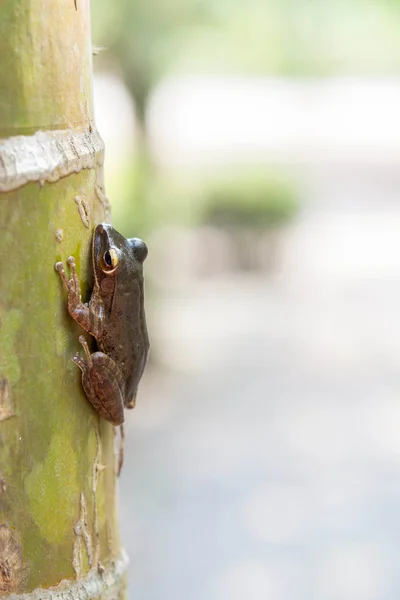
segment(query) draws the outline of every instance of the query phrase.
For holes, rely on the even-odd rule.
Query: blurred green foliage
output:
[[[288,179],[278,178],[272,175],[250,176],[249,175],[227,179],[217,179],[211,187],[206,191],[203,213],[203,219],[205,223],[224,228],[237,227],[265,228],[278,225],[292,219],[298,207],[296,191]]]
[[[191,37],[193,29],[204,22],[203,7],[201,3],[191,0],[158,0],[154,2],[146,0],[117,0],[112,3],[105,0],[96,0],[92,5],[93,44],[108,47],[108,56],[99,57],[106,60],[114,59],[114,67],[119,69],[135,101],[137,116],[144,128],[146,102],[151,90],[182,50],[182,44],[186,36]]]
[[[280,224],[291,219],[298,210],[298,199],[297,186],[286,172],[273,172],[239,168],[229,176],[224,169],[217,171],[211,176],[202,175],[190,176],[181,174],[177,176],[155,175],[148,187],[148,199],[145,212],[141,213],[139,204],[116,203],[113,213],[115,218],[121,225],[122,229],[129,226],[129,213],[134,206],[135,216],[135,225],[141,235],[146,235],[151,222],[152,228],[164,225],[179,225],[185,227],[193,227],[204,224],[226,227],[238,225],[263,228]],[[132,173],[127,179],[122,178],[128,194],[132,180]],[[140,171],[136,171],[136,177],[140,177]]]
[[[295,209],[294,194],[289,185],[274,188],[271,181],[251,181],[244,173],[240,181],[227,182],[223,176],[218,185],[210,186],[204,182],[188,182],[183,178],[174,180],[158,173],[148,149],[146,126],[146,106],[152,90],[163,77],[170,75],[206,73],[318,77],[337,75],[394,75],[400,70],[400,0],[246,0],[116,0],[93,0],[92,5],[93,43],[108,49],[95,59],[97,68],[111,69],[120,73],[134,100],[138,125],[139,152],[122,167],[112,183],[113,199],[120,198],[114,209],[115,222],[130,235],[133,221],[138,235],[145,235],[149,227],[170,221],[191,224],[202,220],[274,223],[291,216]]]
[[[380,74],[397,72],[400,67],[400,0],[247,0],[159,0],[152,2],[145,0],[117,0],[111,4],[105,0],[95,0],[92,4],[93,30],[94,43],[107,46],[139,89],[144,83],[149,91],[164,73],[208,72],[304,75],[359,74]]]

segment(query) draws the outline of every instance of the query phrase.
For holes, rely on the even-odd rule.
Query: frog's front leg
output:
[[[82,371],[82,384],[86,395],[88,399],[97,412],[106,420],[116,426],[121,425],[124,420],[123,381],[120,370],[115,362],[107,355],[101,352],[90,353],[87,343],[84,337],[80,335],[79,340],[83,347],[86,355],[86,361],[77,353],[72,359]]]
[[[58,262],[55,264],[55,268],[59,274],[68,292],[67,308],[72,318],[78,322],[80,326],[92,335],[98,339],[101,335],[101,320],[100,316],[92,312],[87,304],[83,304],[81,298],[81,292],[79,279],[76,270],[76,265],[74,257],[71,256],[66,260],[71,270],[72,278],[68,279],[62,262]]]

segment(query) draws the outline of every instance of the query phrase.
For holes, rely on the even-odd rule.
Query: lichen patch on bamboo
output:
[[[7,487],[7,485],[2,473],[0,471],[0,496],[6,491]]]
[[[111,208],[110,202],[104,191],[104,186],[101,184],[97,184],[95,187],[95,192],[98,199],[102,205],[105,213],[105,217],[107,222],[110,222],[110,218]]]
[[[15,308],[4,312],[2,316],[2,326],[0,336],[1,373],[3,382],[6,378],[10,387],[14,385],[19,381],[21,374],[21,367],[19,357],[15,348],[17,337],[22,326],[23,318],[23,314],[21,310]]]
[[[23,569],[22,552],[20,543],[18,542],[16,533],[6,525],[2,524],[0,527],[0,594],[13,592],[13,591],[17,590],[22,579]]]
[[[43,462],[37,464],[25,480],[25,488],[29,498],[31,514],[43,538],[54,543],[62,543],[71,530],[71,524],[75,518],[74,498],[79,499],[79,492],[77,478],[77,457],[72,444],[73,435],[64,428],[52,436],[50,446]]]
[[[75,201],[77,205],[80,218],[85,227],[88,228],[90,227],[90,207],[84,194],[75,196]]]
[[[11,417],[15,416],[11,394],[11,390],[8,379],[2,379],[0,376],[0,421],[3,421]]]

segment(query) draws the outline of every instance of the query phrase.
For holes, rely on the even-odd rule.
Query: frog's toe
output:
[[[72,275],[75,276],[76,266],[75,258],[72,256],[68,256],[67,261],[68,265],[72,272]]]
[[[79,353],[78,351],[73,357],[72,360],[83,372],[87,367],[87,362],[83,359]]]
[[[126,404],[126,407],[130,409],[133,409],[135,407],[136,403],[136,392],[135,394],[128,404]]]
[[[92,366],[92,361],[90,352],[87,341],[83,335],[80,335],[79,337],[79,341],[83,347],[86,357],[89,366]]]

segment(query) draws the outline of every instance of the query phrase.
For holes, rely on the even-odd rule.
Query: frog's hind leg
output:
[[[86,395],[88,399],[97,412],[106,420],[116,426],[121,425],[124,420],[124,414],[123,395],[118,383],[119,370],[115,362],[108,356],[98,351],[91,355],[86,341],[84,337],[80,336],[79,340],[84,348],[86,360],[81,357],[77,352],[72,359],[82,371],[82,384]]]

